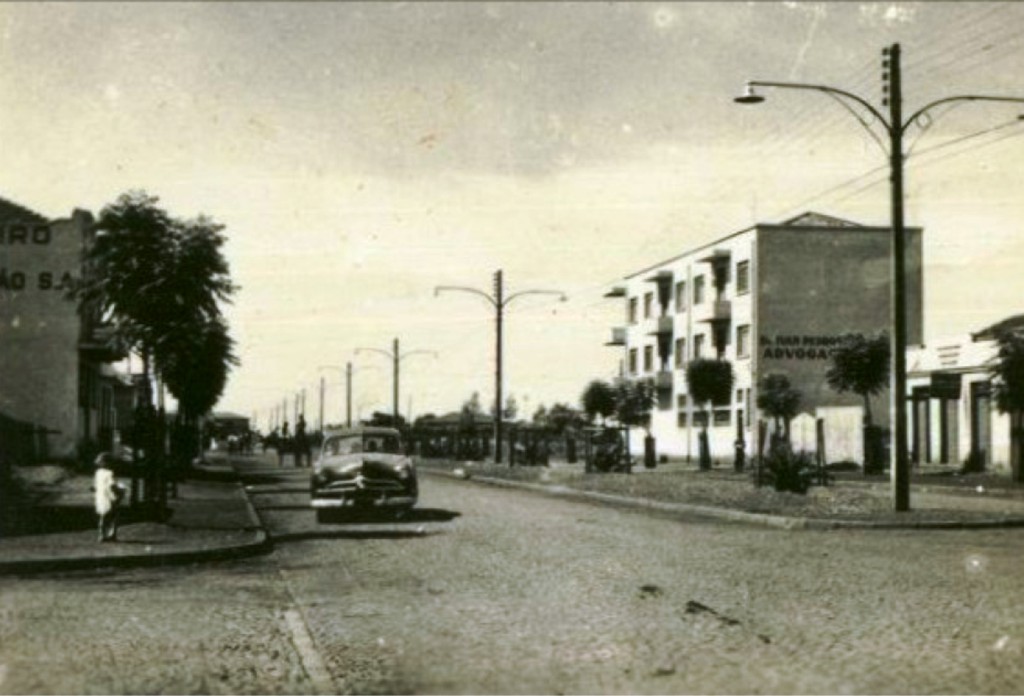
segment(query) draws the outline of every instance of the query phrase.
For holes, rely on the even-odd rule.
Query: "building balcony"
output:
[[[670,316],[659,316],[653,323],[652,329],[648,333],[651,335],[672,335],[674,331],[674,317]]]
[[[708,314],[699,320],[705,322],[725,322],[730,320],[732,316],[732,306],[730,300],[719,299],[711,303]]]
[[[127,357],[128,352],[114,337],[114,330],[112,326],[94,326],[90,332],[79,341],[78,348],[81,356],[86,359],[101,362],[116,362]]]
[[[625,327],[613,327],[610,340],[603,345],[608,346],[626,346],[626,339],[627,331]]]

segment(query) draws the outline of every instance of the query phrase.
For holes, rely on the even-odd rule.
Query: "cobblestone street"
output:
[[[0,580],[2,624],[1,692],[12,693],[236,692],[625,693],[796,693],[1008,693],[1024,682],[1024,615],[1017,600],[1024,543],[1019,530],[789,531],[630,512],[424,476],[420,505],[406,521],[317,525],[308,506],[306,471],[263,469],[250,493],[275,539],[276,551],[267,557],[208,565]]]

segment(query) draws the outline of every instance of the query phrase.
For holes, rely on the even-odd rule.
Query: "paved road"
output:
[[[253,498],[278,542],[273,556],[208,566],[0,581],[0,691],[7,692],[513,692],[746,693],[1019,692],[1024,680],[1024,611],[1021,606],[1024,537],[1019,530],[953,531],[783,531],[694,519],[671,519],[424,476],[416,514],[403,521],[317,526],[307,505],[306,472],[266,470],[256,483]]]

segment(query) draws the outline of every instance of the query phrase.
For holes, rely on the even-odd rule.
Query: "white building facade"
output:
[[[994,403],[992,368],[998,357],[998,345],[995,339],[996,328],[1024,329],[1024,314],[1007,320],[975,334],[940,340],[908,350],[908,430],[910,434],[911,462],[918,463],[963,465],[970,461],[977,468],[1005,474],[1013,474],[1013,444],[1011,416],[998,411]]]
[[[733,233],[628,276],[606,296],[622,299],[625,305],[625,325],[613,328],[609,345],[623,349],[623,375],[631,379],[650,378],[657,384],[658,401],[651,420],[658,453],[674,457],[696,458],[704,405],[694,403],[687,391],[686,367],[697,358],[724,359],[732,364],[735,382],[730,403],[715,404],[710,414],[709,439],[713,457],[732,457],[736,441],[742,439],[748,452],[754,451],[759,413],[756,407],[758,382],[765,374],[783,373],[801,394],[801,412],[817,416],[836,416],[858,424],[863,403],[860,396],[834,393],[824,380],[830,351],[848,333],[872,335],[888,330],[891,323],[890,228],[867,226],[814,213],[807,213],[779,224],[761,224]],[[906,243],[908,344],[920,343],[922,334],[921,228],[908,228]],[[876,424],[888,425],[887,392],[871,402]]]

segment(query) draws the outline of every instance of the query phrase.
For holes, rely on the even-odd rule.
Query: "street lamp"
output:
[[[357,348],[355,352],[357,355],[362,351],[376,352],[384,355],[390,358],[393,363],[393,415],[395,428],[399,422],[399,367],[400,361],[410,356],[418,354],[430,354],[437,358],[437,351],[420,349],[411,351],[404,353],[399,353],[399,338],[393,338],[393,350],[389,351],[384,349],[370,348]]]
[[[466,292],[478,295],[486,299],[494,308],[496,312],[496,364],[495,387],[495,420],[494,424],[495,442],[495,463],[501,464],[502,460],[501,446],[503,430],[502,397],[502,344],[503,316],[504,308],[515,299],[527,295],[555,295],[563,302],[567,300],[567,296],[562,291],[546,290],[524,290],[505,297],[504,292],[502,269],[494,273],[494,294],[492,295],[478,289],[464,286],[435,286],[435,297],[446,291],[457,291]]]
[[[890,408],[893,420],[893,438],[891,456],[891,476],[895,511],[910,511],[909,478],[905,392],[906,388],[906,342],[904,204],[903,181],[904,162],[907,158],[903,151],[903,138],[909,127],[937,105],[961,101],[979,101],[1024,103],[1024,97],[1010,97],[979,95],[961,95],[942,98],[926,104],[904,121],[902,107],[900,48],[898,43],[883,49],[883,94],[883,106],[889,106],[888,118],[865,99],[848,91],[824,85],[787,82],[748,81],[743,94],[733,100],[741,104],[758,104],[766,99],[755,91],[755,87],[797,89],[819,91],[835,98],[865,127],[874,139],[876,135],[868,123],[847,102],[852,101],[867,110],[885,129],[889,137],[888,153],[891,172],[891,225],[892,229],[891,258],[892,336],[891,343]]]
[[[318,366],[318,370],[326,370],[330,369],[337,370],[344,373],[346,377],[346,427],[351,427],[352,421],[352,375],[365,369],[377,369],[376,366],[365,366],[353,368],[352,363],[348,361],[343,369],[341,366],[331,364]],[[321,377],[320,388],[320,409],[321,429],[323,429],[324,415],[324,402],[325,398],[324,393],[325,386],[323,377]]]

